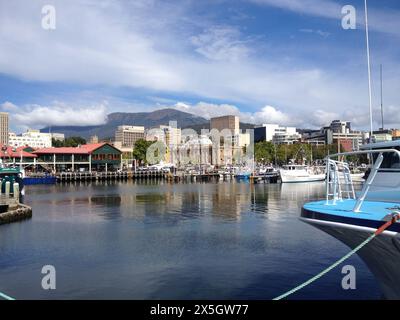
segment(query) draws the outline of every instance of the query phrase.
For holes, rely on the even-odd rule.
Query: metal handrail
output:
[[[367,150],[348,152],[338,153],[330,155],[326,157],[327,174],[326,183],[326,196],[327,204],[329,204],[329,196],[331,195],[329,192],[329,187],[333,182],[333,199],[332,204],[335,205],[337,200],[342,200],[340,183],[338,175],[338,164],[342,165],[346,169],[348,169],[348,165],[346,162],[332,159],[330,158],[350,155],[373,154],[378,154],[378,156],[372,167],[371,172],[367,180],[364,184],[361,194],[358,198],[352,212],[361,212],[361,207],[376,176],[382,164],[384,158],[383,153],[393,153],[397,155],[400,162],[400,151],[396,149],[378,149],[372,150]],[[331,168],[332,164],[334,168],[333,172],[334,178],[334,182],[330,181],[331,177]],[[355,197],[354,188],[350,175],[350,181],[354,199]],[[339,190],[335,190],[337,186]]]

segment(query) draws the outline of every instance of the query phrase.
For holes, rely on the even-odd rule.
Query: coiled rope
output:
[[[273,299],[274,300],[281,300],[309,285],[317,280],[342,263],[346,260],[351,256],[357,252],[371,241],[377,236],[387,229],[390,226],[400,219],[400,212],[393,212],[392,215],[392,219],[384,224],[359,245],[347,254],[327,268],[315,276],[305,282],[283,294]]]

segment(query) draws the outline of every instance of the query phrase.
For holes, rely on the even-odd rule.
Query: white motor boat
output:
[[[325,181],[325,173],[323,168],[317,167],[311,167],[303,165],[296,165],[286,165],[281,169],[279,171],[282,183],[310,182],[321,181]]]

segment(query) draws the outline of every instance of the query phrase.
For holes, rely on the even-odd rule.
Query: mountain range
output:
[[[150,128],[157,127],[161,125],[168,125],[170,121],[177,121],[177,128],[192,128],[198,132],[202,129],[210,129],[209,120],[192,114],[174,109],[169,108],[146,112],[131,113],[121,112],[117,112],[108,114],[105,124],[90,126],[54,126],[41,129],[41,132],[51,132],[64,133],[66,137],[79,136],[88,139],[95,134],[101,139],[114,139],[116,128],[121,125],[132,125],[143,126],[146,128]],[[254,127],[254,126],[250,124],[240,123],[240,129],[246,129]]]

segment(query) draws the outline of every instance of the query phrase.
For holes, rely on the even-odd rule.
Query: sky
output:
[[[10,128],[18,133],[30,128],[61,125],[94,125],[104,123],[108,113],[120,111],[127,112],[140,112],[166,108],[174,108],[207,118],[228,114],[238,115],[242,121],[258,124],[272,123],[303,128],[318,128],[338,119],[351,121],[354,129],[369,129],[368,85],[365,40],[364,1],[360,0],[149,0],[30,0],[0,0],[0,110],[10,112]],[[369,17],[372,75],[374,129],[380,128],[380,94],[379,65],[383,65],[383,95],[385,127],[400,127],[400,0],[369,0]],[[353,5],[356,10],[356,29],[342,29],[343,5]],[[47,15],[41,10],[46,4],[55,7],[55,29],[44,29],[41,22]]]

